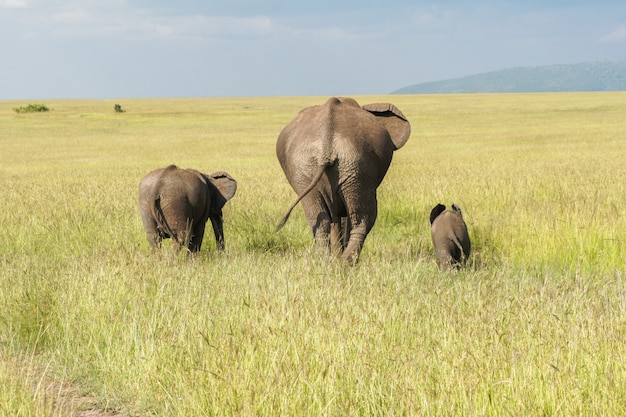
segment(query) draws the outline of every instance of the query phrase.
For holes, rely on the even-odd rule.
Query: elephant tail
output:
[[[325,165],[321,165],[319,166],[315,176],[307,188],[300,194],[296,200],[291,206],[277,227],[275,231],[279,231],[286,223],[292,211],[297,205],[317,184],[325,172],[327,167],[331,164],[327,164]]]
[[[161,197],[160,195],[155,198],[153,207],[154,213],[154,218],[156,221],[158,229],[162,231],[166,236],[170,237],[174,236],[171,229],[168,224],[163,212],[161,205]]]

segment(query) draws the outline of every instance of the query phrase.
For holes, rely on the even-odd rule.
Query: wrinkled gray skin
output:
[[[208,175],[193,169],[180,169],[173,164],[165,168],[152,171],[142,179],[139,188],[139,199],[141,216],[148,240],[154,249],[160,247],[162,239],[171,238],[179,247],[185,247],[192,253],[200,250],[207,220],[211,220],[218,250],[224,250],[224,242],[222,208],[226,202],[234,196],[237,186],[236,181],[225,172],[218,172]]]
[[[453,267],[457,268],[465,264],[470,253],[471,245],[469,235],[459,207],[454,204],[452,206],[452,210],[447,210],[445,205],[439,204],[432,209],[430,217],[432,239],[434,246],[437,263],[440,268],[446,270]]]
[[[294,207],[301,201],[306,218],[314,236],[317,246],[330,253],[342,254],[342,258],[351,263],[356,263],[367,235],[373,226],[377,216],[377,188],[383,179],[391,162],[393,152],[405,144],[410,134],[410,124],[403,114],[393,105],[386,103],[371,104],[360,107],[356,101],[350,98],[331,98],[323,105],[305,108],[283,129],[277,140],[276,151],[279,162],[290,184],[299,196],[279,224],[278,230],[284,225]]]

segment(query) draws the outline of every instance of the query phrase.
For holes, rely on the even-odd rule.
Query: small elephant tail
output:
[[[306,189],[301,193],[293,204],[292,204],[283,218],[276,228],[276,231],[279,231],[286,223],[292,211],[300,202],[317,184],[321,178],[324,173],[326,169],[330,164],[326,165],[320,165],[316,174],[314,178]]]
[[[159,194],[154,201],[154,207],[153,205],[154,213],[154,217],[156,221],[158,228],[162,230],[167,236],[172,237],[174,236],[165,218],[161,205],[161,197]]]

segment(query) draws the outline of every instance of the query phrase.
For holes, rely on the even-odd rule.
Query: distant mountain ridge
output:
[[[516,67],[490,72],[466,76],[461,78],[416,84],[402,88],[390,94],[436,94],[459,93],[494,93],[517,92],[562,92],[585,91],[626,91],[626,61],[623,62],[595,62],[564,65],[554,65],[531,67]]]

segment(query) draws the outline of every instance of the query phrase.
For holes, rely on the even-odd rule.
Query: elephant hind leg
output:
[[[340,257],[344,254],[349,241],[351,220],[347,217],[341,217],[340,213],[346,211],[342,209],[336,209],[336,203],[332,203],[338,199],[335,195],[335,200],[327,201],[319,194],[315,195],[307,195],[302,201],[304,212],[315,239],[318,249],[329,255]]]
[[[318,214],[315,222],[312,228],[316,244],[319,249],[330,255],[340,257],[345,249],[345,245],[341,219],[333,219],[326,211]]]
[[[357,263],[366,238],[374,225],[377,215],[376,195],[365,201],[366,204],[361,204],[355,207],[349,208],[349,216],[347,220],[348,224],[346,225],[347,243],[342,258],[351,264]]]
[[[442,270],[449,270],[452,268],[453,262],[452,256],[450,254],[446,249],[438,249],[436,253],[436,262],[438,267]]]
[[[331,221],[330,217],[327,212],[321,211],[323,212],[318,213],[314,220],[309,219],[309,223],[311,227],[317,247],[321,250],[327,253],[331,253],[331,235],[333,232],[331,225]]]
[[[341,256],[345,248],[345,240],[344,229],[341,225],[345,224],[345,219],[339,218],[331,220],[330,238],[330,242],[331,250],[332,254],[337,257]]]
[[[147,239],[150,245],[153,249],[157,249],[161,247],[162,236],[157,229],[156,222],[149,224],[144,224]]]
[[[157,222],[154,217],[152,213],[146,203],[142,201],[141,208],[140,206],[141,212],[142,224],[143,224],[147,239],[150,245],[154,249],[158,249],[161,245],[161,241],[163,237],[159,231]]]
[[[350,232],[347,245],[343,253],[342,258],[352,265],[357,263],[366,238],[375,221],[375,217],[366,217],[355,223]]]
[[[167,237],[160,232],[157,227],[156,222],[145,227],[147,239],[149,243],[153,249],[159,249],[161,246],[162,240]]]
[[[341,239],[342,253],[346,249],[351,231],[351,227],[349,219],[349,217],[342,217],[341,220]]]
[[[193,253],[192,245],[193,239],[193,234],[192,221],[187,218],[183,224],[182,220],[178,220],[178,221],[173,228],[171,237],[177,248],[177,250],[184,248]]]
[[[360,253],[362,249],[366,235],[360,233],[354,234],[354,231],[351,236],[347,246],[342,255],[342,259],[353,265],[357,263],[359,259]]]

